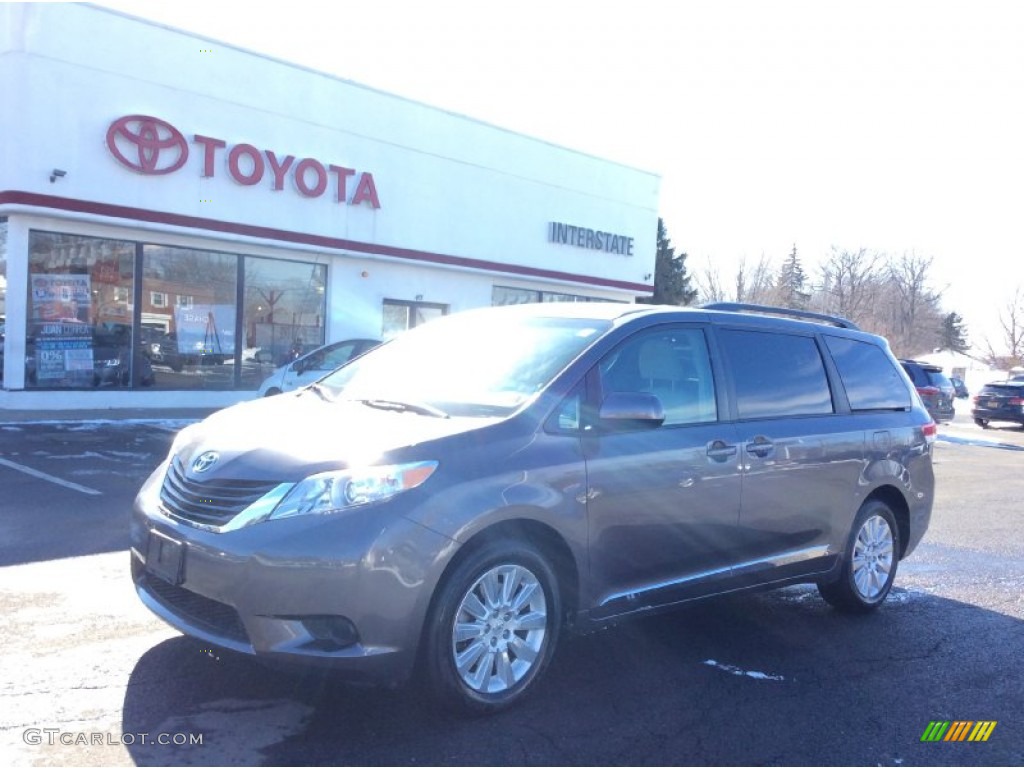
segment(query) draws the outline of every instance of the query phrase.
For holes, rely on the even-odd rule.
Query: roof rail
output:
[[[702,305],[701,309],[720,311],[741,312],[799,318],[824,323],[851,330],[860,330],[858,326],[852,322],[841,317],[801,310],[781,307],[742,303],[717,302]]]

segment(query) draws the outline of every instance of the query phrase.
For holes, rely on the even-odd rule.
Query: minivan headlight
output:
[[[297,484],[274,509],[268,519],[278,519],[307,514],[326,514],[385,500],[420,485],[430,477],[438,466],[437,461],[428,461],[395,465],[374,466],[327,472],[310,476]]]

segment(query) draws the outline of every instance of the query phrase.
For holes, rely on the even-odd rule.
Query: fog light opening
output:
[[[306,646],[327,652],[338,651],[356,644],[359,638],[358,633],[353,623],[344,616],[312,616],[299,618],[301,623],[313,639]]]

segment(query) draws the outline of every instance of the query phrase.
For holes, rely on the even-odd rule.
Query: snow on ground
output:
[[[783,676],[754,671],[747,671],[731,665],[722,663],[711,659],[703,661],[704,665],[711,666],[734,675],[740,676],[744,676],[759,680],[782,681],[786,680]]]

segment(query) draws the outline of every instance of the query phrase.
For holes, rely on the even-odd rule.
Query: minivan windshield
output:
[[[496,316],[469,312],[438,319],[402,334],[319,381],[316,392],[332,400],[360,401],[439,415],[468,416],[503,416],[515,411],[542,390],[564,368],[611,325],[606,320],[500,314]]]

